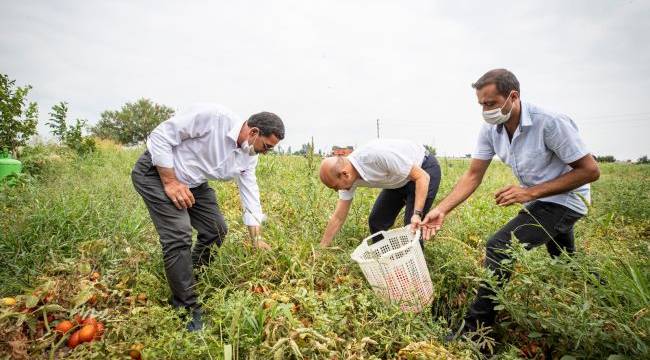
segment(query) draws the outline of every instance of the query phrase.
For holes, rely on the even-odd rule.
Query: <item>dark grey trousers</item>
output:
[[[502,284],[508,281],[511,274],[507,267],[501,266],[502,261],[512,259],[506,251],[511,246],[512,234],[529,250],[539,246],[545,245],[549,254],[553,257],[557,257],[564,251],[571,255],[575,252],[574,225],[582,216],[582,215],[564,206],[552,202],[534,201],[526,207],[527,211],[522,209],[518,215],[496,232],[488,241],[486,245],[486,253],[485,266],[496,274]],[[496,293],[486,284],[480,284],[476,298],[470,308],[465,320],[469,329],[475,330],[478,324],[485,326],[490,326],[494,324],[497,312],[493,308],[498,304],[492,298]]]
[[[179,210],[166,195],[160,178],[157,169],[153,166],[149,152],[145,151],[135,164],[131,174],[135,189],[142,196],[160,238],[166,275],[172,294],[172,304],[177,307],[195,307],[197,303],[196,295],[193,289],[194,283],[193,268],[205,265],[210,261],[210,247],[214,244],[221,245],[227,233],[227,226],[218,206],[214,190],[204,183],[197,187],[190,189],[195,199],[195,203],[191,208]],[[196,244],[192,247],[192,227],[196,229],[198,233]]]
[[[390,229],[394,224],[401,210],[405,208],[404,217],[404,226],[410,224],[414,209],[415,195],[415,181],[410,181],[400,188],[394,189],[383,189],[378,196],[374,204],[368,219],[370,234]],[[429,174],[430,178],[428,191],[423,210],[425,214],[430,210],[436,196],[441,180],[441,170],[437,159],[432,155],[426,155],[422,164],[422,169]]]

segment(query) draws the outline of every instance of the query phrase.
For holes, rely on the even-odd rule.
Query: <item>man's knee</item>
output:
[[[493,270],[499,269],[501,261],[508,258],[506,251],[511,243],[511,236],[503,231],[499,231],[493,235],[489,238],[486,244],[486,255],[485,266]]]
[[[384,216],[380,216],[382,215],[378,212],[374,211],[369,215],[368,222],[369,228],[371,233],[375,233],[379,231],[384,231],[388,229],[393,224],[387,224],[387,222]]]
[[[223,221],[218,221],[215,225],[213,229],[211,229],[211,236],[210,243],[216,242],[220,247],[222,243],[223,242],[229,230],[227,224]]]
[[[217,235],[222,239],[226,236],[229,230],[227,224],[223,221],[219,222],[218,221],[216,232],[217,230]]]
[[[192,244],[192,229],[190,224],[182,224],[171,225],[166,227],[159,232],[163,255],[166,259],[171,256],[180,251],[189,250]]]

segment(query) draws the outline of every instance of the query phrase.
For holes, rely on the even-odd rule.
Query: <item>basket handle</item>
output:
[[[368,241],[375,237],[376,235],[380,234],[386,238],[385,233],[386,235],[387,231],[379,231],[366,238],[361,243],[369,247]],[[352,259],[361,264],[361,263],[376,262],[381,261],[378,259],[362,259],[358,257],[354,256],[354,251],[353,254]],[[402,249],[396,249],[382,254],[382,258],[388,257],[395,253],[404,250]],[[420,229],[416,230],[415,236],[411,240],[411,242],[415,241],[420,239],[421,235],[422,235]],[[408,228],[411,226],[408,225],[403,228]],[[410,232],[410,229],[407,230]]]

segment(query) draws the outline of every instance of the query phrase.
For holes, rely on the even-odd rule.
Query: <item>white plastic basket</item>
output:
[[[422,249],[419,243],[420,231],[413,235],[408,227],[385,231],[381,231],[363,240],[350,257],[359,264],[364,275],[377,295],[389,301],[398,303],[404,311],[420,312],[432,302],[433,288]],[[370,240],[380,234],[383,235],[384,239],[369,245]]]

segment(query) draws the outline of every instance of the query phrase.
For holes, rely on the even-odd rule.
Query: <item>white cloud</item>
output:
[[[190,2],[132,1],[34,1],[6,2],[0,6],[0,71],[34,87],[32,98],[40,104],[42,131],[50,106],[63,99],[70,103],[71,117],[85,117],[94,123],[102,110],[119,108],[123,103],[143,96],[179,109],[193,102],[215,101],[229,106],[243,117],[261,110],[277,112],[287,123],[286,145],[296,148],[313,134],[318,147],[363,143],[375,136],[375,119],[381,118],[381,135],[434,143],[443,154],[461,155],[471,151],[482,118],[470,84],[484,72],[495,67],[508,67],[520,78],[523,99],[573,116],[593,152],[631,159],[650,152],[646,138],[650,128],[650,111],[644,106],[650,89],[649,4],[641,1],[580,1],[481,2],[379,1],[255,1],[231,2],[197,1]]]

